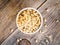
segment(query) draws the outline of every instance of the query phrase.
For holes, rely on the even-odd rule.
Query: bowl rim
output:
[[[19,30],[23,33],[26,34],[34,34],[40,30],[42,28],[43,24],[43,18],[41,14],[37,9],[29,7],[25,8],[24,8],[17,13],[16,22],[16,26],[17,24],[18,30]],[[18,18],[20,13],[25,10],[27,10],[28,9],[32,9],[38,12],[40,16],[41,20],[41,23],[39,27],[35,32],[31,33],[26,33],[24,32],[20,29],[19,28],[18,24],[17,23]]]

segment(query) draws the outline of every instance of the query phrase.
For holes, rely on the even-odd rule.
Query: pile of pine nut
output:
[[[32,33],[36,32],[36,30],[40,27],[41,23],[41,19],[40,14],[36,11],[32,9],[27,9],[23,11],[19,14],[17,22],[18,25],[20,30],[25,33]]]

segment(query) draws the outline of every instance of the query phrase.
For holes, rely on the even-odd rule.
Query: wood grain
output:
[[[23,8],[30,7],[36,8],[45,0],[7,0],[9,1],[5,0],[0,0],[0,4],[1,2],[0,7],[0,45],[3,40],[4,40],[12,33],[11,30],[15,31],[16,27],[17,29],[16,24],[16,14],[19,13],[17,12]],[[6,2],[7,3],[2,3],[2,2]]]
[[[2,45],[6,44],[4,45],[8,44],[6,45],[11,44],[12,45],[13,43],[12,44],[11,41],[13,42],[17,40],[16,39],[19,37],[22,38],[26,38],[31,41],[32,45],[38,45],[40,40],[43,40],[41,39],[49,36],[49,35],[53,37],[49,39],[50,42],[48,43],[52,43],[48,45],[54,45],[52,44],[56,41],[53,41],[56,39],[57,41],[56,36],[56,35],[60,34],[60,0],[47,0],[47,2],[42,5],[38,10],[39,10],[43,17],[44,18],[46,18],[46,22],[44,21],[42,29],[41,27],[42,32],[37,32],[36,34],[32,35],[28,35],[22,34],[22,33],[18,31],[18,30],[17,28],[15,32],[12,32],[14,33],[10,35],[2,44]],[[39,40],[37,41],[39,42],[35,43],[35,39]],[[44,24],[48,25],[45,27]],[[9,43],[5,43],[8,42],[9,42],[10,41],[11,42]],[[14,39],[12,40],[9,39]],[[59,40],[59,42],[60,42],[60,41]]]

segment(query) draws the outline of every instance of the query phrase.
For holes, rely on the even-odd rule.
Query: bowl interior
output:
[[[19,30],[24,33],[27,34],[33,34],[39,31],[41,28],[43,24],[43,20],[42,16],[40,12],[34,8],[25,8],[23,9],[18,12],[16,20],[16,24]],[[19,29],[19,25],[17,23],[18,18],[20,13],[25,10],[27,10],[28,9],[32,9],[38,12],[41,19],[41,24],[37,30],[35,32],[31,33],[26,33],[20,30],[22,29]]]

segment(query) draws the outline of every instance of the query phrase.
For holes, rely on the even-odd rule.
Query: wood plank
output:
[[[38,9],[40,12],[42,14],[43,18],[46,18],[46,22],[44,21],[43,26],[41,30],[42,30],[42,32],[39,31],[39,32],[36,33],[36,34],[33,35],[29,35],[28,36],[24,34],[23,36],[21,32],[19,32],[18,28],[13,34],[10,35],[8,38],[3,42],[2,45],[6,44],[5,45],[9,45],[10,43],[11,45],[13,44],[16,43],[16,39],[20,37],[20,38],[25,38],[26,39],[27,38],[31,42],[32,45],[38,45],[39,44],[39,42],[43,41],[43,39],[45,39],[45,37],[48,37],[49,38],[49,42],[47,43],[48,45],[53,45],[53,42],[56,42],[54,41],[56,39],[56,35],[59,35],[60,34],[60,0],[48,0],[46,3],[42,5],[43,6]],[[35,41],[36,38],[38,41],[37,43]],[[13,40],[10,40],[11,38],[13,38]],[[13,41],[14,43],[11,43],[11,41]],[[47,26],[44,26],[45,23]],[[52,36],[49,38],[49,36]],[[6,43],[6,42],[9,42],[9,43]],[[44,45],[46,42],[44,42]],[[18,34],[18,33],[20,33]],[[42,38],[44,38],[42,39]],[[19,35],[20,35],[20,36]],[[22,36],[21,36],[22,35]],[[24,37],[25,36],[25,37]],[[50,43],[50,44],[49,44]],[[42,45],[42,44],[41,45]]]
[[[60,0],[47,0],[47,2],[43,5],[41,5],[43,6],[38,9],[41,13],[44,19],[46,19],[46,23],[45,20],[43,25],[47,25],[42,27],[44,28],[42,29],[44,33],[45,30],[44,36],[46,34],[47,35],[48,34],[53,36],[53,40],[54,39],[56,35],[60,32],[60,12],[59,14],[60,10],[59,12],[60,8]],[[58,23],[57,21],[58,19]]]
[[[33,8],[37,8],[42,2],[46,0],[29,0],[27,1],[27,0],[8,0],[8,2],[5,4],[3,6],[1,5],[1,7],[0,7],[0,45],[3,40],[5,40],[12,33],[11,30],[15,31],[15,29],[18,28],[16,27],[16,23],[15,22],[16,22],[16,15],[20,9],[21,10],[22,8],[25,8],[25,7],[33,7]],[[0,1],[3,1],[3,0]],[[7,0],[6,1],[7,1]],[[1,8],[2,7],[2,8]]]

